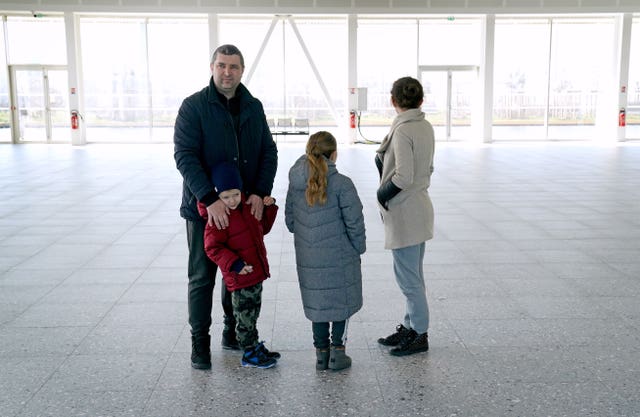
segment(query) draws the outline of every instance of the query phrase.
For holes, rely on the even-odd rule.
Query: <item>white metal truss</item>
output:
[[[300,33],[293,17],[289,16],[280,16],[276,15],[272,20],[269,28],[263,40],[256,57],[246,76],[246,84],[249,84],[268,44],[275,28],[279,21],[288,22],[292,29],[314,74],[316,80],[322,92],[333,117],[337,125],[339,125],[340,117],[321,75]],[[286,102],[284,106],[286,109]]]

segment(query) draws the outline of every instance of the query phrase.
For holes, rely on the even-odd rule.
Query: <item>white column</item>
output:
[[[81,52],[80,45],[78,21],[72,12],[65,12],[64,16],[66,37],[67,62],[67,66],[69,93],[69,107],[71,111],[77,111],[79,115],[79,129],[71,129],[71,145],[86,145],[86,126],[83,119],[84,111],[84,96],[82,77]]]
[[[476,107],[478,113],[477,122],[480,128],[475,131],[481,130],[481,141],[485,143],[492,143],[493,104],[493,86],[494,82],[493,77],[494,71],[495,15],[489,14],[484,16],[482,23],[482,43],[481,61],[479,77],[480,84],[479,103]]]
[[[620,18],[618,18],[617,24],[619,28],[618,32],[619,36],[617,60],[618,64],[616,74],[618,81],[616,84],[617,96],[617,107],[615,110],[618,117],[621,109],[626,109],[628,102],[627,96],[629,75],[632,20],[632,13],[626,13]],[[618,118],[614,116],[612,119],[616,121],[617,131],[616,137],[618,141],[622,141],[626,140],[626,127],[619,127]]]
[[[358,19],[357,15],[351,14],[348,17],[348,85],[345,90],[346,100],[345,102],[349,104],[346,113],[338,122],[338,127],[343,126],[349,143],[353,144],[357,139],[357,133],[356,129],[350,127],[349,119],[351,110],[356,110],[351,108],[352,99],[351,88],[358,88],[357,67],[357,23]]]
[[[209,13],[208,16],[209,40],[209,61],[210,61],[215,50],[219,46],[219,24],[218,15]]]

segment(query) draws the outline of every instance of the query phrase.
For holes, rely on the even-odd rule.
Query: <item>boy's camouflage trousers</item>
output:
[[[253,286],[236,290],[231,294],[233,310],[233,314],[236,321],[236,336],[240,346],[243,350],[249,348],[255,347],[258,343],[258,338],[257,321],[260,313],[261,305],[262,283],[259,283]]]

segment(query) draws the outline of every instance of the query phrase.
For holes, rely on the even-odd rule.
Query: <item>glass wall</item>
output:
[[[283,103],[284,79],[284,57],[282,53],[282,32],[283,22],[275,19],[276,25],[262,54],[258,57],[261,45],[267,36],[274,19],[270,16],[251,18],[231,16],[220,16],[219,21],[220,44],[234,44],[239,48],[243,55],[245,62],[245,69],[242,82],[248,87],[252,94],[261,101],[268,117],[275,117],[279,110],[284,107]],[[257,66],[254,73],[249,80],[251,68]],[[259,57],[260,61],[256,62]]]
[[[608,122],[598,115],[607,115],[606,106],[611,105],[615,63],[614,49],[614,19],[610,17],[592,18],[496,19],[495,38],[493,134],[494,140],[509,139],[595,139],[603,133],[599,125],[606,126]]]
[[[233,43],[243,52],[246,67],[243,79],[254,96],[260,99],[263,104],[268,118],[279,119],[305,118],[310,120],[312,125],[321,126],[336,126],[336,121],[331,110],[332,106],[342,115],[346,110],[345,100],[347,93],[347,71],[335,70],[339,68],[347,68],[347,24],[346,17],[337,16],[332,18],[316,17],[272,17],[256,18],[220,17],[220,43]],[[261,46],[274,22],[275,26],[266,44],[260,60],[256,62],[257,56]],[[312,62],[321,76],[319,80],[313,70]],[[329,93],[328,99],[321,87],[321,82]],[[331,39],[331,47],[327,49],[327,39]],[[306,55],[302,45],[307,49],[310,59]],[[255,64],[254,74],[248,73]],[[296,34],[294,27],[299,31],[300,39]]]
[[[478,136],[480,129],[472,126],[473,112],[478,103],[478,80],[482,48],[481,25],[480,19],[472,17],[466,18],[448,18],[419,19],[419,31],[418,62],[421,69],[420,77],[425,91],[425,99],[422,107],[428,119],[434,127],[436,138],[440,140],[468,140]],[[436,39],[445,41],[435,43]]]
[[[547,91],[549,52],[550,23],[548,19],[496,19],[494,51],[493,131],[493,138],[497,140],[504,139],[542,139],[546,137],[545,116],[547,104]]]
[[[150,102],[151,112],[150,116],[151,132],[151,141],[173,141],[173,128],[178,110],[184,98],[200,90],[209,84],[210,73],[209,38],[207,20],[201,19],[149,19],[147,23],[147,35]]]
[[[25,17],[7,16],[7,23],[9,65],[25,64],[67,65],[66,53],[66,38],[64,21],[62,17]]]
[[[593,139],[610,132],[600,129],[612,125],[603,115],[609,114],[616,97],[615,16],[584,17],[500,16],[496,17],[493,86],[493,140],[564,139]],[[183,99],[207,85],[210,76],[208,19],[204,16],[80,16],[79,20],[85,114],[88,142],[171,142],[175,117]],[[422,78],[426,93],[423,108],[442,140],[459,131],[462,140],[481,135],[481,128],[473,125],[482,47],[481,17],[393,16],[358,16],[357,33],[357,87],[367,88],[367,110],[362,112],[360,133],[365,139],[380,140],[395,116],[388,94],[395,79],[406,75]],[[336,127],[347,114],[348,30],[347,15],[315,16],[244,16],[220,15],[218,28],[220,43],[234,43],[244,52],[246,65],[244,81],[254,95],[263,102],[268,118],[306,118],[312,126]],[[63,17],[6,16],[7,45],[0,38],[0,47],[7,52],[9,69],[25,71],[27,67],[66,65],[66,44]],[[627,111],[627,139],[640,137],[640,17],[633,18]],[[8,71],[0,73],[0,142],[10,142],[10,125]]]
[[[333,106],[338,117],[342,117],[347,113],[348,79],[348,71],[338,71],[337,68],[348,68],[348,29],[346,17],[339,17],[332,18],[296,18],[295,23],[329,95],[330,98],[326,98],[298,41],[293,44],[299,50],[292,52],[298,57],[297,66],[293,66],[293,74],[300,74],[287,89],[293,92],[293,105],[298,108],[306,108],[306,115],[301,115],[313,121],[315,125],[326,126],[337,126],[336,120],[330,111],[329,100]],[[332,43],[327,48],[327,39]]]
[[[423,19],[419,20],[419,46],[418,53],[420,65],[437,65],[448,66],[479,65],[482,44],[480,18],[443,18]]]
[[[66,65],[66,40],[64,18],[55,16],[42,17],[24,16],[6,16],[6,34],[7,44],[2,40],[4,53],[1,61],[6,65],[0,80],[0,141],[7,142],[11,141],[10,90],[8,80],[8,74],[13,68],[15,89],[18,93],[17,107],[19,140],[38,141],[47,141],[51,140],[67,142],[71,139],[65,127],[68,126],[68,112],[66,74],[64,67],[59,71],[48,72],[47,67]],[[4,63],[6,55],[8,62]]]
[[[417,77],[418,23],[417,19],[389,19],[361,18],[358,22],[357,37],[358,87],[367,87],[367,111],[362,114],[363,135],[369,140],[381,140],[387,127],[395,116],[395,112],[390,102],[390,91],[394,81],[403,76]],[[381,126],[385,129],[367,129],[367,127]]]
[[[434,127],[439,140],[444,140],[447,120],[456,126],[458,136],[470,135],[471,113],[477,89],[477,67],[481,58],[480,18],[470,17],[461,19],[447,18],[395,18],[360,18],[358,22],[358,74],[359,86],[368,88],[368,108],[361,118],[362,130],[377,136],[369,139],[380,139],[396,114],[390,103],[390,89],[395,80],[406,75],[421,79],[425,92],[423,110]],[[447,84],[447,74],[454,72],[452,84]],[[469,67],[469,74],[458,71],[462,66]],[[451,103],[445,102],[450,95]],[[446,113],[455,113],[448,118]]]
[[[600,18],[592,19],[553,19],[552,37],[548,128],[547,139],[596,139],[602,132],[597,128],[600,121],[606,124],[606,120],[599,120],[598,113],[607,114],[604,107],[613,103],[615,61],[614,44],[614,18]]]
[[[84,118],[87,128],[87,141],[127,140],[122,136],[135,130],[121,131],[112,136],[108,128],[117,127],[144,128],[149,126],[150,119],[149,106],[149,88],[147,66],[145,19],[133,19],[83,18],[80,22],[80,33],[82,56],[85,109]],[[138,137],[148,137],[149,132],[137,132]]]
[[[206,20],[184,19],[104,18],[84,17],[80,19],[80,30],[85,98],[85,110],[84,119],[87,126],[87,141],[171,141],[173,124],[182,99],[205,86],[209,78],[208,31]],[[126,129],[112,130],[119,127],[128,127]]]

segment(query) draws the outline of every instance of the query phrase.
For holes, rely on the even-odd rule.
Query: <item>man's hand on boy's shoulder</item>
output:
[[[265,196],[263,199],[263,203],[265,206],[269,206],[275,204],[275,198],[274,198],[270,196]]]

